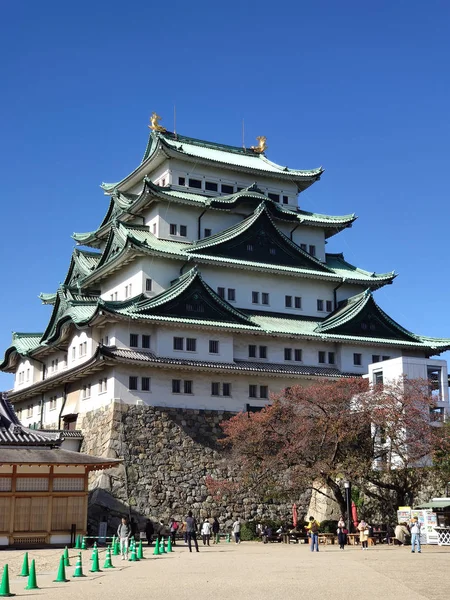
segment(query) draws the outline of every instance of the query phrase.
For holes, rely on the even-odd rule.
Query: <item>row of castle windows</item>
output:
[[[242,191],[242,187],[235,187],[234,185],[205,180],[194,178],[178,177],[178,185],[180,186],[193,188],[195,190],[201,190],[215,192],[219,192],[223,194],[232,194],[236,191],[237,192]],[[278,203],[289,204],[289,196],[281,193],[272,193],[270,192],[266,195],[273,201]]]
[[[193,380],[172,379],[171,384],[172,393],[177,394],[194,395],[194,384]],[[151,392],[151,377],[139,377],[134,375],[129,377],[129,384],[128,386],[130,391],[138,391]],[[231,383],[211,381],[211,396],[231,397],[232,393]],[[269,394],[268,386],[264,385],[260,385],[250,384],[248,388],[248,394],[250,398],[258,398],[267,399]]]

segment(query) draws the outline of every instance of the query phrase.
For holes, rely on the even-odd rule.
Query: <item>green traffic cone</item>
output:
[[[173,552],[172,547],[171,537],[168,538],[167,549],[167,553],[169,553]]]
[[[82,541],[81,549],[84,550],[88,549],[87,548],[87,545],[85,536],[83,536]]]
[[[70,563],[68,549],[68,548],[66,545],[64,552],[63,557],[64,555],[64,563],[65,567],[67,567],[71,566]]]
[[[78,555],[77,561],[75,569],[73,576],[74,578],[83,577],[87,577],[83,574],[82,565],[81,551]]]
[[[92,559],[93,562],[92,567],[89,571],[94,573],[97,572],[101,572],[100,568],[99,567],[99,560],[98,551],[96,548],[94,555],[94,556]]]
[[[78,550],[81,549],[81,536],[79,535],[76,536],[75,546],[74,548]]]
[[[10,592],[9,579],[8,564],[5,564],[2,579],[0,586],[0,597],[9,597],[14,596],[16,595]]]
[[[97,544],[98,543],[94,542],[93,551],[92,550],[91,560],[93,560],[95,555],[98,551]]]
[[[131,550],[131,554],[129,560],[130,562],[134,562],[138,561],[138,559],[136,553],[136,549],[135,545],[133,545]]]
[[[103,569],[114,568],[115,568],[113,564],[112,565],[111,555],[111,551],[110,546],[108,546],[106,552],[105,563],[104,561]]]
[[[137,559],[140,560],[144,559],[143,550],[142,540],[140,540],[138,545],[137,552]]]
[[[113,547],[113,556],[117,556],[120,555],[120,543],[118,538],[116,538]]]
[[[22,570],[19,576],[22,577],[28,577],[29,575],[29,569],[28,556],[28,552],[25,552],[24,558],[23,561]]]
[[[35,565],[35,561],[34,558],[31,562],[31,566],[28,580],[27,585],[24,590],[31,590],[40,589],[37,585],[36,574]]]
[[[226,541],[228,543],[230,543],[230,534],[227,534]]]
[[[111,549],[114,550],[115,544],[115,535],[113,535],[110,546],[111,546]]]
[[[65,568],[64,555],[61,555],[59,567],[57,577],[54,581],[55,582],[67,582],[70,581],[66,579],[65,570]]]
[[[153,554],[154,555],[158,556],[160,553],[159,548],[159,544],[158,537],[155,541],[155,546]]]

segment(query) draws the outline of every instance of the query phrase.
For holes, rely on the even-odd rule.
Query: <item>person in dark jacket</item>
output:
[[[148,519],[145,526],[145,532],[147,541],[149,546],[152,544],[152,537],[154,533],[154,526],[151,520],[149,519]]]
[[[220,531],[220,525],[218,520],[215,516],[212,526],[213,538],[213,543],[215,544],[219,543],[220,539],[219,533]]]
[[[197,523],[193,515],[192,511],[189,511],[186,520],[186,532],[187,534],[189,551],[192,552],[191,542],[193,539],[196,548],[196,552],[199,552],[198,544],[196,535],[197,529]]]

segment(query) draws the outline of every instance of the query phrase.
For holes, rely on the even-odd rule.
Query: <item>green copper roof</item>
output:
[[[279,165],[267,159],[265,154],[258,154],[251,150],[197,139],[165,132],[163,133],[149,134],[155,141],[158,139],[166,146],[177,152],[178,154],[185,155],[212,162],[261,171],[265,171],[272,174],[295,177],[312,178],[317,178],[321,175],[323,171],[322,167],[310,170],[304,170],[290,169],[286,166]],[[146,156],[144,156],[144,161],[151,156],[153,149],[153,142],[148,149]]]
[[[42,302],[42,304],[47,305],[54,305],[57,297],[57,293],[40,293],[38,297]]]
[[[128,181],[134,181],[141,175],[146,175],[153,160],[156,166],[159,165],[162,159],[166,157],[172,157],[191,162],[217,165],[226,168],[259,174],[278,179],[290,180],[296,184],[299,190],[305,189],[318,180],[323,172],[322,167],[310,170],[291,169],[286,166],[279,165],[271,161],[263,154],[259,154],[250,149],[248,149],[211,142],[174,134],[170,132],[151,132],[142,163],[129,175],[117,183],[103,183],[102,188],[107,192],[125,186]]]
[[[250,217],[223,232],[192,244],[161,239],[152,234],[148,227],[117,222],[111,228],[109,237],[97,266],[83,281],[79,280],[84,286],[96,280],[97,276],[103,276],[112,264],[116,264],[126,256],[127,261],[133,259],[133,251],[146,253],[178,259],[183,261],[192,260],[198,263],[224,265],[263,271],[280,272],[293,275],[341,282],[344,278],[347,282],[369,286],[375,289],[392,282],[395,273],[376,274],[357,268],[344,260],[343,255],[326,255],[326,262],[322,263],[302,250],[277,229],[275,224],[271,221],[277,231],[277,235],[298,253],[299,258],[298,263],[302,264],[300,258],[304,256],[309,263],[308,267],[276,263],[273,256],[266,262],[251,260],[251,255],[239,258],[227,255],[221,256],[217,254],[217,244],[233,239],[249,230],[250,226],[256,223],[265,207],[261,206]]]
[[[15,353],[20,356],[26,356],[40,346],[40,341],[43,333],[35,333],[13,332],[11,345],[5,352],[4,360],[0,364],[0,370],[9,371],[14,368],[14,362],[13,358]]]
[[[75,248],[73,251],[71,260],[68,272],[64,281],[64,285],[69,287],[80,286],[83,280],[95,270],[100,262],[101,256],[101,252],[94,252]]]

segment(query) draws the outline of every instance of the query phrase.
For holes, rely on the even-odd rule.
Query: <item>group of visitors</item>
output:
[[[414,553],[416,547],[418,553],[421,553],[421,546],[420,539],[421,529],[421,525],[417,517],[414,517],[411,522],[409,526],[406,522],[402,522],[398,524],[395,528],[395,543],[399,546],[403,546],[407,544],[410,539],[411,543],[411,552]]]

